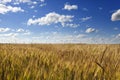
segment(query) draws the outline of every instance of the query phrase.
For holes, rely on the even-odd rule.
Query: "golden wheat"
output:
[[[120,80],[120,45],[96,45],[76,44],[0,44],[0,80]]]

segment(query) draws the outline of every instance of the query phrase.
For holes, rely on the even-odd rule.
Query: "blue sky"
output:
[[[93,1],[87,0],[0,0],[0,42],[3,43],[99,43],[97,44],[102,43],[119,44],[120,42],[120,7],[118,3],[120,3],[120,1],[116,0],[91,0]]]

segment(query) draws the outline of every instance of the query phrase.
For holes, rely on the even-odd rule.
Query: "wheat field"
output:
[[[102,45],[74,44],[0,44],[0,80],[120,80],[120,45]]]

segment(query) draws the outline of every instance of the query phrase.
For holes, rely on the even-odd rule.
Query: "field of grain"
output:
[[[0,80],[120,80],[120,45],[96,45],[76,44],[0,44]]]

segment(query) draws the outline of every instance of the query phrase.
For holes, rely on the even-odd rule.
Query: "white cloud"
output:
[[[0,0],[0,3],[5,4],[10,3],[10,2],[14,4],[15,5],[17,5],[21,3],[32,3],[32,1],[30,0]]]
[[[116,38],[120,38],[120,34],[119,33],[116,37]]]
[[[15,5],[19,5],[21,3],[28,3],[29,5],[32,4],[36,5],[38,2],[39,1],[29,0],[0,0],[1,5],[2,4],[6,4],[11,2],[11,3]],[[40,0],[39,4],[40,2],[44,3],[46,1],[44,0]]]
[[[56,41],[54,42],[59,41],[57,42],[65,41],[63,42],[68,41],[70,41],[68,42],[76,40],[81,40],[81,39],[86,37],[88,35],[84,34],[63,34],[54,32],[56,33],[54,34],[50,33],[52,34],[48,33],[47,34],[47,39],[48,37],[50,41],[51,39],[53,42]],[[41,37],[44,39],[45,37],[46,36]],[[43,35],[42,33],[41,35]]]
[[[83,22],[87,21],[93,18],[92,17],[92,16],[88,16],[90,17],[86,17],[79,19]]]
[[[26,3],[31,2],[31,0],[15,0],[21,3]]]
[[[27,3],[29,5],[33,5],[31,4],[36,5],[37,3],[37,1],[29,0],[11,0],[11,1],[14,5],[18,5],[22,3],[25,3],[23,4]]]
[[[78,8],[78,6],[76,5],[65,4],[64,7],[65,10],[70,10],[68,11],[73,10],[77,10]]]
[[[39,5],[41,6],[40,7],[46,6],[48,4],[44,3]]]
[[[24,35],[30,35],[31,33],[29,30],[25,30],[23,34]]]
[[[35,18],[37,16],[33,15],[32,18]]]
[[[19,34],[15,33],[8,33],[4,34],[0,34],[0,37],[15,37]]]
[[[81,40],[85,41],[82,39],[86,38],[87,35],[83,34],[69,35],[71,34],[58,34],[54,35],[50,35],[46,37],[48,38],[50,42],[55,43],[65,43],[63,42],[68,43],[79,43],[83,41]],[[52,37],[51,38],[51,36],[52,36]],[[43,36],[43,38],[44,38],[44,37]]]
[[[90,33],[98,31],[94,28],[88,28],[87,30],[86,28],[86,33]]]
[[[0,4],[1,3],[5,4],[11,2],[13,0],[0,0]]]
[[[28,20],[27,25],[32,25],[36,24],[41,25],[47,25],[60,23],[61,25],[67,22],[71,22],[73,17],[75,16],[67,15],[61,15],[57,13],[53,12],[46,14],[45,16],[37,19],[34,19],[34,20],[31,18]]]
[[[10,31],[10,28],[0,28],[0,32],[5,32]]]
[[[112,21],[116,21],[120,20],[120,9],[117,10],[117,11],[112,14],[111,19]]]
[[[87,36],[88,35],[83,34],[79,34],[75,37],[78,38],[83,38]]]
[[[20,3],[24,3],[33,4],[35,5],[39,2],[36,0],[37,1],[31,0],[15,0],[17,4],[18,2],[18,4]],[[40,0],[40,2],[44,2],[44,0]]]
[[[36,35],[30,37],[30,36],[28,37],[27,35],[27,38],[25,34],[25,36],[18,33],[11,32],[13,33],[4,34],[0,34],[0,42],[3,43],[83,43],[87,44],[85,43],[92,44],[107,44],[111,43],[115,44],[118,43],[119,45],[120,41],[120,33],[119,36],[118,34],[119,38],[116,38],[116,36],[108,38],[109,37],[94,36],[89,36],[86,34],[80,34],[82,33],[78,34],[66,34],[65,32],[65,34],[57,32],[53,32],[51,33],[49,32],[41,33],[37,36],[34,36]]]
[[[38,3],[35,1],[31,3],[35,4],[33,5],[36,5]]]
[[[25,43],[23,42],[29,43],[29,41],[33,42],[31,41],[33,40],[25,38],[31,34],[32,33],[28,30],[20,28],[18,29],[4,28],[0,28],[0,33],[1,31],[0,36],[0,42],[3,43]]]
[[[36,7],[34,6],[29,7],[32,9]]]
[[[30,35],[32,33],[28,30],[26,30],[21,28],[17,29],[5,28],[0,28],[0,37],[15,37],[19,35]]]
[[[21,33],[23,35],[30,35],[32,33],[28,30],[26,30],[24,29],[20,28],[16,30],[17,33]]]
[[[70,27],[75,28],[81,25],[77,24],[69,23],[63,23],[62,26],[65,27]]]
[[[17,7],[7,6],[3,4],[0,4],[0,14],[4,14],[10,12],[24,12],[23,8],[22,10],[21,7]]]
[[[21,28],[19,28],[19,30],[18,28],[16,32],[24,32],[25,30]]]
[[[40,0],[40,2],[45,2],[45,0]]]

